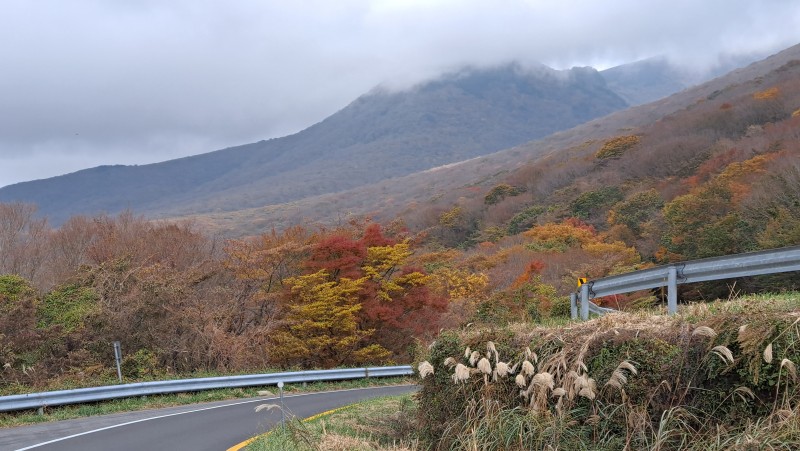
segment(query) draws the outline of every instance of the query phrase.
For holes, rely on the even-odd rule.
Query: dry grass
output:
[[[393,441],[375,440],[375,421],[392,424],[398,420],[397,412],[368,411],[359,417],[327,418],[310,448],[270,448],[275,449],[387,450],[432,449],[518,450],[537,449],[657,450],[798,449],[800,445],[800,396],[796,363],[798,357],[800,297],[754,298],[731,302],[688,306],[673,318],[649,313],[617,314],[563,327],[524,327],[518,324],[507,330],[467,330],[457,336],[444,334],[431,349],[421,390],[415,423]],[[753,362],[758,363],[758,377],[754,377]]]
[[[419,415],[422,437],[435,449],[588,449],[745,449],[754,436],[768,444],[783,443],[783,447],[768,445],[762,449],[793,449],[800,446],[800,390],[795,363],[800,356],[800,296],[794,294],[688,306],[672,317],[647,312],[610,314],[584,323],[572,323],[562,327],[515,325],[503,330],[473,329],[442,336],[427,356],[438,375],[422,382]],[[508,377],[486,377],[498,374],[501,362]]]

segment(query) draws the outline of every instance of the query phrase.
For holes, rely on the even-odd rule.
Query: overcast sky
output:
[[[800,1],[794,0],[409,0],[219,0],[0,0],[0,186],[27,180],[45,178],[103,164],[146,164],[293,133],[325,118],[378,84],[399,89],[466,65],[489,66],[516,60],[524,64],[539,62],[558,68],[589,65],[602,68],[660,54],[699,69],[715,65],[718,55],[776,51],[800,42]]]

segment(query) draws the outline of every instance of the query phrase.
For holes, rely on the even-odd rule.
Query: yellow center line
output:
[[[227,451],[238,451],[245,447],[260,437],[261,436],[256,436],[241,442],[227,449]]]
[[[227,449],[226,451],[238,451],[242,449],[259,438],[268,436],[272,431],[267,432],[259,435],[248,439],[237,444]],[[353,407],[356,404],[351,404],[345,406],[330,410],[322,412],[304,419],[303,422],[309,422],[345,409]]]

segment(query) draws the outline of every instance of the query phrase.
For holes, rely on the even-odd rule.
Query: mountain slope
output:
[[[363,96],[327,119],[294,135],[155,164],[139,166],[104,166],[48,179],[16,184],[0,189],[0,201],[20,201],[37,203],[42,213],[57,224],[73,214],[115,213],[127,208],[152,216],[235,210],[290,201],[352,188],[489,153],[529,141],[626,107],[625,101],[609,89],[597,71],[587,68],[557,71],[541,66],[532,70],[510,65],[501,68],[462,71],[402,92],[375,91]]]
[[[609,183],[597,174],[586,176],[592,169],[593,154],[604,140],[614,136],[643,133],[639,127],[663,127],[662,123],[685,120],[679,112],[690,111],[691,122],[699,122],[686,129],[694,135],[698,126],[712,143],[716,132],[697,118],[708,121],[720,114],[742,115],[729,126],[739,127],[748,121],[759,122],[758,116],[748,117],[750,107],[743,107],[742,111],[718,109],[736,92],[756,89],[763,84],[766,76],[788,76],[792,60],[800,60],[800,44],[758,62],[661,100],[615,113],[529,143],[488,155],[334,194],[311,197],[286,205],[273,205],[223,214],[193,215],[193,219],[211,230],[230,235],[245,235],[258,233],[273,226],[280,228],[303,221],[316,220],[329,223],[353,216],[368,215],[380,220],[389,220],[402,213],[410,227],[420,223],[422,227],[436,221],[437,214],[464,199],[474,199],[480,205],[487,190],[499,183],[519,183],[521,178],[532,187],[526,194],[515,198],[536,202],[537,190],[544,190],[548,196],[552,189],[534,187],[549,180],[553,187],[566,186],[573,182],[585,186]],[[648,155],[651,175],[668,164],[679,166],[682,154],[674,149],[691,149],[679,136],[652,135],[662,136],[649,145],[644,155]],[[489,221],[501,222],[507,218],[489,208]],[[789,102],[783,106],[793,111],[800,106]],[[525,177],[514,174],[527,171],[534,175]],[[421,214],[430,216],[425,220],[418,219]],[[701,106],[709,110],[700,114]]]

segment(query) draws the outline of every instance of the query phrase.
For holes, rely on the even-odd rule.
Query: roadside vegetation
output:
[[[470,328],[445,333],[420,357],[427,359],[419,364],[421,391],[409,398],[371,401],[307,423],[294,421],[259,440],[247,449],[347,450],[430,450],[463,449],[498,450],[563,449],[622,450],[716,450],[745,449],[791,450],[800,448],[800,384],[795,363],[800,359],[800,293],[762,295],[686,306],[675,316],[665,316],[661,310],[611,314],[585,323],[539,326],[519,322],[504,328]]]
[[[530,449],[657,450],[798,449],[800,445],[800,388],[796,365],[800,360],[800,294],[748,297],[732,301],[694,304],[683,308],[676,317],[653,315],[649,312],[611,314],[587,322],[558,327],[535,327],[518,323],[502,329],[470,329],[442,334],[420,365],[421,387],[416,428],[422,449],[526,450]]]
[[[393,450],[398,451],[418,449],[414,436],[416,405],[412,394],[400,396],[375,398],[367,401],[345,407],[317,417],[313,417],[307,421],[296,419],[287,422],[284,428],[278,426],[271,432],[260,437],[246,447],[247,451],[295,451],[318,450]]]

